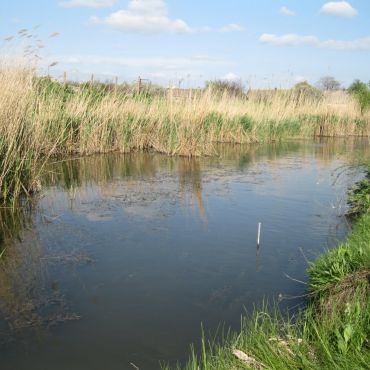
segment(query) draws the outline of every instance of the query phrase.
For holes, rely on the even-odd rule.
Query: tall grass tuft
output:
[[[16,199],[21,192],[31,192],[36,177],[35,165],[38,161],[40,152],[35,142],[36,138],[34,134],[31,119],[34,114],[33,100],[34,96],[33,85],[33,75],[29,70],[19,67],[15,69],[3,65],[0,72],[0,86],[2,87],[0,93],[0,200]]]

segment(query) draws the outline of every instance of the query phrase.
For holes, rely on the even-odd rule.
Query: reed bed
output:
[[[200,94],[177,97],[170,90],[166,96],[142,94],[128,94],[118,90],[107,89],[98,84],[62,84],[51,79],[37,77],[32,68],[2,63],[0,67],[0,144],[0,197],[3,201],[18,198],[21,193],[30,193],[38,187],[38,177],[47,159],[52,156],[79,154],[84,155],[114,151],[129,152],[136,150],[152,150],[170,155],[197,156],[215,154],[214,143],[224,142],[235,143],[269,142],[293,138],[308,138],[316,136],[368,136],[370,117],[368,113],[361,114],[356,102],[348,95],[343,92],[336,97],[332,95],[317,100],[293,91],[250,92],[248,96],[234,97],[227,94],[216,95],[209,89]]]

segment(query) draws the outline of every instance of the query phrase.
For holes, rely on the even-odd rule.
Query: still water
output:
[[[1,210],[0,248],[5,250],[0,265],[0,364],[2,370],[117,370],[134,368],[132,364],[141,369],[158,369],[160,362],[182,362],[188,357],[190,344],[199,342],[202,324],[206,333],[214,333],[220,324],[237,329],[243,312],[266,299],[280,299],[282,306],[294,310],[302,301],[305,286],[290,278],[306,281],[307,262],[345,237],[349,227],[344,217],[346,188],[354,181],[354,173],[343,172],[342,167],[355,152],[362,153],[369,149],[364,141],[297,142],[262,146],[221,146],[214,157],[190,159],[140,153],[128,155],[110,154],[50,163],[43,181],[43,190],[32,202],[15,213]],[[256,249],[257,223],[262,222],[261,247]]]

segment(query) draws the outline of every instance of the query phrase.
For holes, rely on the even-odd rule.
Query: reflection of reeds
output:
[[[195,197],[199,211],[200,216],[202,220],[206,222],[207,218],[203,199],[202,184],[201,167],[198,159],[181,158],[178,162],[178,168],[179,182],[181,191],[185,193],[185,192],[190,190],[190,194],[191,194]]]
[[[47,187],[54,186],[64,190],[71,203],[72,208],[76,198],[78,202],[88,203],[97,197],[114,200],[115,205],[124,200],[125,204],[140,203],[140,199],[153,199],[160,196],[161,192],[168,192],[171,188],[171,194],[178,195],[186,201],[186,205],[196,204],[202,219],[206,221],[206,211],[204,203],[204,177],[226,176],[235,170],[242,171],[249,167],[253,167],[257,161],[263,161],[272,170],[278,172],[282,166],[288,164],[287,158],[295,154],[300,158],[308,161],[314,158],[319,165],[325,167],[330,166],[331,161],[343,154],[343,159],[348,159],[348,153],[355,153],[355,149],[360,149],[363,157],[369,151],[369,147],[361,144],[364,140],[355,138],[343,140],[324,138],[316,138],[316,144],[301,142],[279,142],[261,145],[238,145],[220,144],[216,146],[218,156],[198,158],[173,157],[162,155],[155,155],[151,153],[111,154],[82,157],[71,160],[53,161],[46,166],[42,184]],[[223,164],[222,170],[219,165],[221,160]]]
[[[0,73],[0,159],[0,192],[2,198],[17,197],[20,193],[32,191],[35,187],[41,157],[74,154],[89,154],[113,151],[128,152],[148,149],[168,154],[195,156],[214,153],[214,142],[248,143],[255,142],[269,142],[287,138],[327,136],[367,135],[369,127],[369,115],[361,115],[356,103],[343,92],[340,100],[329,97],[321,101],[297,98],[293,90],[272,92],[262,97],[251,92],[248,100],[227,95],[214,96],[211,91],[206,91],[195,98],[181,97],[174,100],[171,96],[130,96],[124,93],[108,91],[99,85],[77,85],[61,84],[48,78],[36,78],[31,70],[2,65]]]
[[[39,281],[43,279],[42,253],[35,234],[33,231],[23,231],[18,234],[28,241],[15,240],[12,238],[6,239],[3,244],[7,250],[0,263],[0,312],[2,317],[6,318],[9,328],[13,330],[35,325],[40,321],[38,311],[45,303],[45,298],[42,293],[43,284]]]
[[[63,297],[55,283],[50,284],[47,272],[48,264],[76,264],[87,263],[91,261],[86,255],[70,253],[65,255],[50,256],[41,245],[38,236],[37,231],[33,229],[32,224],[33,205],[29,203],[20,208],[11,209],[7,208],[0,208],[0,318],[7,323],[7,331],[1,333],[2,337],[0,342],[8,335],[12,335],[14,331],[32,327],[38,327],[46,325],[52,325],[58,322],[78,319],[78,315],[68,312]]]
[[[33,202],[24,202],[23,207],[15,208],[0,208],[0,252],[4,246],[5,248],[6,242],[10,239],[19,239],[23,231],[27,226],[31,224],[31,214],[33,207]]]

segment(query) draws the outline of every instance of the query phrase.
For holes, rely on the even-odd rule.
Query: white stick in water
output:
[[[257,241],[257,246],[261,245],[260,244],[260,240],[261,226],[261,222],[259,222],[258,225]]]

